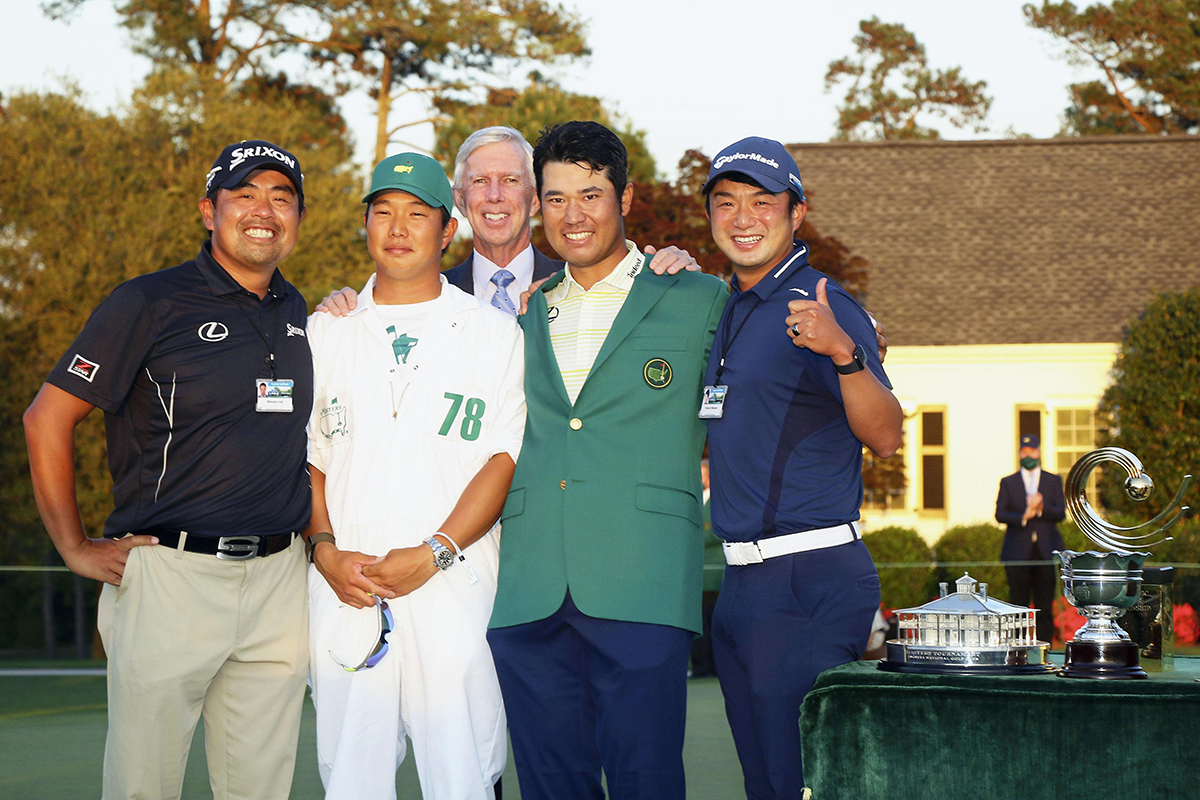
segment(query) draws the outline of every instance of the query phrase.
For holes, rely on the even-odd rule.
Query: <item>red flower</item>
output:
[[[1054,613],[1054,623],[1058,640],[1065,643],[1086,623],[1086,619],[1061,596],[1055,599],[1052,606]]]
[[[1195,644],[1200,633],[1200,624],[1197,619],[1197,614],[1191,605],[1186,603],[1174,606],[1174,630],[1176,642],[1180,644]]]

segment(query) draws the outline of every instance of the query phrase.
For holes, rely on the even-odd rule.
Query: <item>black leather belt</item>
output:
[[[252,534],[224,536],[219,537],[190,534],[186,537],[183,548],[185,551],[216,556],[218,559],[238,561],[275,554],[288,548],[297,534],[292,532],[270,535],[256,535]],[[159,545],[174,548],[178,548],[181,532],[158,527],[152,527],[132,532],[136,535],[146,535],[158,537]]]

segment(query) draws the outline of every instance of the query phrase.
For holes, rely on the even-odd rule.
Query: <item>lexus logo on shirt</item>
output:
[[[207,322],[200,326],[198,330],[198,335],[202,340],[210,342],[218,342],[227,338],[229,334],[228,328],[223,323],[217,322]]]

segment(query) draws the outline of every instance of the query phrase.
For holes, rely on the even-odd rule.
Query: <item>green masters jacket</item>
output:
[[[530,298],[528,313],[520,320],[525,333],[527,421],[521,453],[503,512],[498,587],[490,627],[498,628],[544,619],[559,610],[568,591],[580,612],[598,618],[664,624],[700,632],[704,548],[699,461],[706,435],[705,424],[698,417],[704,373],[715,330],[729,295],[727,286],[716,277],[694,272],[659,276],[643,268],[617,316],[573,407],[569,399],[549,337],[548,308],[544,292],[565,279],[560,271]]]

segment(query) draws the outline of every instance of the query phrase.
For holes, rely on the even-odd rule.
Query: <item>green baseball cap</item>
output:
[[[438,162],[425,155],[409,152],[388,156],[374,168],[369,191],[362,200],[366,204],[379,193],[391,190],[399,190],[413,195],[432,207],[440,207],[452,214],[453,208],[451,185],[444,171]]]

